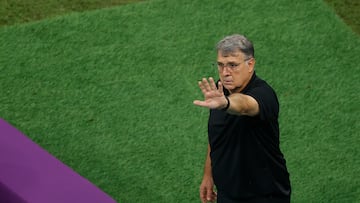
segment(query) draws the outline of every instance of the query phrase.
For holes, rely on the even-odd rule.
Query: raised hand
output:
[[[213,78],[211,76],[208,80],[205,78],[198,82],[198,84],[204,96],[204,101],[196,100],[193,103],[198,106],[206,107],[212,109],[222,109],[226,107],[228,103],[227,99],[225,97],[223,90],[223,86],[221,82],[219,80],[218,84],[218,88],[217,88]]]

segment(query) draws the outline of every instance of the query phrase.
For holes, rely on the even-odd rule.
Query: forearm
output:
[[[212,179],[212,173],[211,162],[210,153],[211,149],[209,144],[208,147],[206,158],[204,169],[204,177],[211,177]]]
[[[228,107],[226,110],[228,113],[236,115],[243,115],[254,116],[258,114],[259,110],[258,104],[257,103],[255,99],[250,96],[243,94],[239,93],[235,93],[233,94],[232,94],[227,97],[228,99],[227,103]]]
[[[216,192],[214,190],[214,183],[212,175],[211,163],[210,154],[210,145],[208,145],[208,149],[206,158],[204,170],[204,174],[202,182],[200,186],[200,198],[203,203],[209,202],[213,202],[216,200],[217,196]]]

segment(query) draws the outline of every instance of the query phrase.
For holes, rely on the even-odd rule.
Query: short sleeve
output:
[[[279,110],[279,103],[276,94],[273,89],[269,86],[266,85],[262,86],[256,87],[250,90],[246,94],[254,98],[257,102],[259,106],[259,116],[261,120],[277,119],[278,118]]]

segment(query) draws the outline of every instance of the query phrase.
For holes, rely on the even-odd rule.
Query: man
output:
[[[193,104],[209,108],[210,112],[208,124],[208,138],[209,142],[207,156],[205,163],[203,179],[200,188],[200,199],[205,202],[231,203],[249,202],[254,203],[290,203],[291,186],[285,160],[279,146],[279,128],[278,121],[279,105],[277,97],[273,89],[264,81],[256,76],[254,69],[255,65],[254,50],[252,43],[245,37],[241,35],[234,35],[223,38],[217,45],[217,66],[220,79],[216,84],[213,78],[203,79],[198,84],[204,96],[204,101],[195,100]]]

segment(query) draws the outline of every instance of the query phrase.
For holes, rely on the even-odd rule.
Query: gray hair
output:
[[[246,58],[254,58],[254,48],[252,42],[248,40],[245,36],[237,34],[236,34],[225,37],[220,41],[219,41],[216,47],[217,52],[218,52],[225,56],[226,55],[232,54],[239,51],[243,53],[244,54]]]

